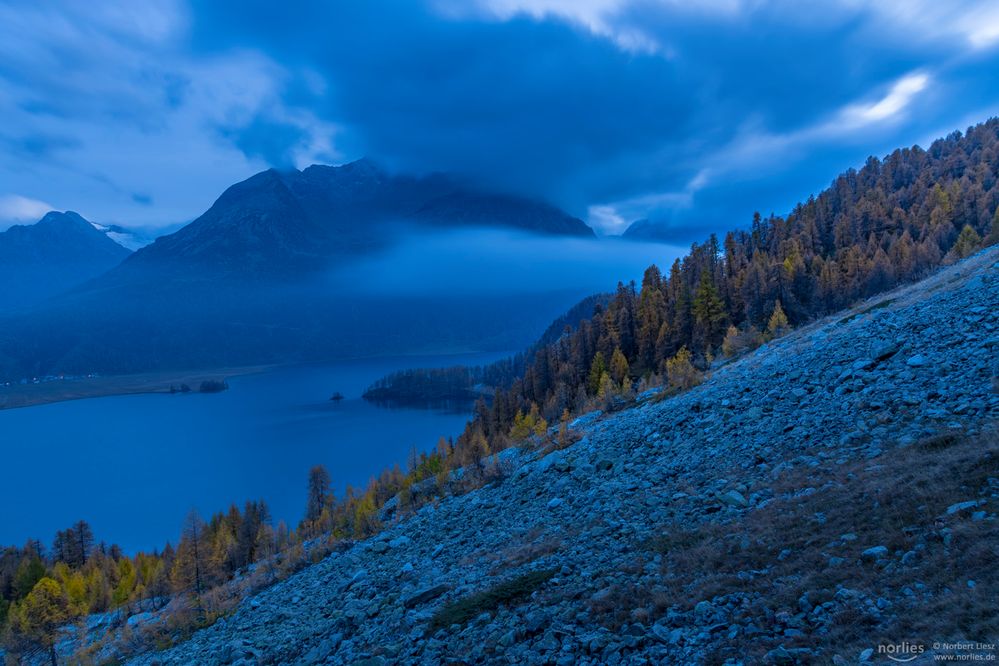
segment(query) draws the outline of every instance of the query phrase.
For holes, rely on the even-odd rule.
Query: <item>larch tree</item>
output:
[[[768,322],[767,329],[767,333],[772,337],[778,337],[786,332],[789,327],[789,321],[782,307],[780,300],[777,300],[772,314]]]
[[[330,474],[324,465],[316,465],[310,469],[308,478],[307,501],[305,520],[309,531],[313,533],[320,531],[320,524],[323,513],[332,499],[330,487]]]
[[[623,387],[629,376],[629,364],[626,357],[620,348],[615,348],[611,361],[610,368],[610,375],[615,383]]]
[[[991,223],[990,231],[985,240],[985,245],[992,245],[999,244],[999,208],[997,208],[993,216]]]
[[[607,369],[606,361],[603,352],[599,351],[593,356],[588,375],[588,386],[590,394],[595,395],[600,391],[600,385],[602,376],[606,373]]]
[[[57,666],[57,657],[55,645],[59,628],[70,621],[72,616],[67,598],[57,581],[44,576],[36,584],[31,591],[17,606],[13,614],[14,630],[30,641],[40,646],[48,651],[52,666]]]
[[[171,578],[175,594],[193,590],[200,606],[200,598],[206,587],[206,573],[208,569],[209,545],[207,541],[207,534],[206,525],[196,510],[192,509],[187,516],[177,548],[171,573]]]
[[[952,260],[959,260],[971,255],[979,249],[982,244],[982,240],[979,234],[969,225],[965,225],[948,254],[948,258]]]

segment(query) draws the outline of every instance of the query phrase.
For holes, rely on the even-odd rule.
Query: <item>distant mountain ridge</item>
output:
[[[63,373],[123,374],[160,369],[226,367],[432,350],[506,349],[523,347],[553,316],[583,295],[580,290],[553,291],[527,298],[521,292],[488,296],[447,293],[366,295],[358,290],[358,275],[349,270],[353,260],[411,237],[452,229],[497,228],[526,233],[584,238],[595,236],[585,223],[548,204],[470,187],[445,173],[419,177],[389,173],[367,159],[340,166],[312,166],[302,170],[266,170],[228,188],[203,215],[177,231],[160,237],[109,270],[75,286],[72,292],[0,323],[0,377],[16,378]]]
[[[390,174],[369,160],[365,159],[339,166],[314,165],[302,170],[266,170],[228,188],[204,214],[177,232],[162,237],[139,251],[121,268],[121,274],[173,266],[221,275],[300,274],[324,267],[335,260],[374,250],[390,242],[395,227],[408,226],[419,228],[495,227],[542,234],[593,237],[593,232],[584,222],[548,204],[503,194],[489,193],[466,187],[450,176],[438,174],[422,177]]]
[[[110,269],[132,253],[74,211],[59,212],[51,211],[33,225],[15,225],[0,234],[0,309],[24,306],[68,290]]]
[[[664,225],[645,218],[633,221],[622,234],[622,238],[634,240],[665,242],[670,242],[675,240],[669,229]]]

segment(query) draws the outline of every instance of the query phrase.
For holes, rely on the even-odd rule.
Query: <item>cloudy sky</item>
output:
[[[346,162],[366,155],[400,171],[455,171],[494,189],[543,197],[612,234],[636,218],[650,217],[671,226],[680,242],[749,222],[753,210],[781,213],[869,155],[931,140],[999,113],[999,6],[994,2],[939,3],[931,0],[830,1],[701,0],[466,0],[311,2],[147,0],[143,2],[0,1],[0,225],[36,219],[48,209],[73,209],[98,222],[156,227],[189,221],[205,210],[225,187],[265,168]]]

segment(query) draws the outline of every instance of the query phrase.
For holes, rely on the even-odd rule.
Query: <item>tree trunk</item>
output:
[[[57,655],[54,640],[50,647],[50,654],[51,666],[58,666]]]

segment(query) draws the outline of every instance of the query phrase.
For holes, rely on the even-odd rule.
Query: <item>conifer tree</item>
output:
[[[588,375],[588,387],[591,395],[595,395],[599,393],[601,380],[607,369],[605,358],[602,352],[598,351],[594,356],[591,363]]]
[[[717,289],[708,273],[703,271],[692,305],[692,310],[694,317],[696,338],[694,342],[701,349],[705,349],[717,343],[724,328],[724,324],[727,317],[724,306]]]
[[[209,547],[205,523],[196,510],[192,509],[186,518],[180,541],[177,548],[171,575],[174,592],[179,593],[193,591],[200,607],[200,598],[206,588],[208,565]]]
[[[57,657],[55,646],[58,629],[71,619],[69,603],[58,582],[49,577],[42,577],[13,611],[13,629],[21,635],[48,651],[52,666],[57,666]]]
[[[962,259],[976,252],[981,246],[982,240],[978,233],[969,225],[965,225],[959,235],[949,253],[949,258],[956,260]]]
[[[669,359],[666,363],[666,369],[669,385],[676,390],[687,390],[700,383],[701,375],[694,366],[691,360],[692,356],[690,351],[686,347],[682,347],[673,358]]]
[[[999,208],[998,206],[992,218],[990,231],[983,244],[989,246],[999,244]]]
[[[777,300],[774,309],[767,326],[767,332],[770,337],[778,337],[786,332],[789,327],[789,321],[783,310],[780,300]]]
[[[311,468],[309,472],[307,502],[305,516],[305,523],[308,533],[315,534],[321,529],[320,520],[324,510],[332,500],[330,489],[330,476],[328,471],[323,465],[318,465]]]
[[[612,357],[610,367],[610,375],[612,380],[617,384],[623,387],[628,378],[629,372],[629,364],[627,359],[620,348],[615,348]]]

